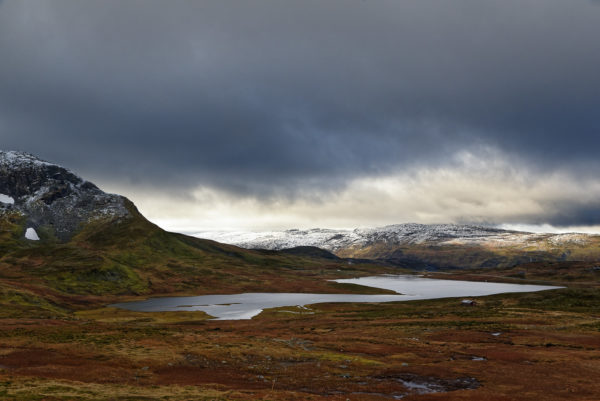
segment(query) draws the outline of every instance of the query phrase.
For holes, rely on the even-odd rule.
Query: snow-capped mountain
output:
[[[352,230],[339,230],[323,229],[315,228],[317,229],[303,230],[294,229],[283,231],[249,232],[235,231],[202,231],[193,235],[200,238],[210,239],[219,242],[230,244],[249,249],[265,249],[276,250],[287,249],[302,246],[312,246],[321,248],[333,252],[353,245],[361,242],[362,238]]]
[[[108,194],[102,191],[96,186],[62,167],[42,160],[30,154],[12,151],[0,151],[0,214],[4,216],[14,214],[22,216],[25,220],[25,230],[23,235],[30,240],[38,240],[40,231],[62,240],[69,239],[82,224],[100,218],[116,218],[128,216],[129,212],[125,205],[125,198],[118,195]]]
[[[569,234],[543,234],[503,230],[498,228],[468,225],[443,224],[429,225],[409,223],[375,228],[362,228],[351,230],[316,229],[261,232],[218,232],[212,231],[198,232],[195,236],[251,249],[256,248],[278,250],[302,246],[313,246],[327,250],[340,257],[375,259],[412,263],[418,261],[430,265],[455,266],[459,265],[482,266],[492,262],[499,264],[509,264],[533,260],[565,260],[580,249],[599,240],[600,236],[573,233]],[[468,254],[469,260],[462,260]]]
[[[585,243],[589,235],[583,234],[538,234],[506,230],[490,227],[448,224],[429,225],[409,223],[373,228],[360,228],[352,230],[313,229],[305,230],[292,229],[283,231],[251,232],[204,231],[194,234],[198,237],[205,238],[246,248],[257,248],[277,250],[301,246],[314,246],[336,253],[346,249],[362,247],[379,243],[390,245],[430,245],[485,244],[496,247],[533,244],[542,239],[547,239],[555,243],[560,244],[568,242]]]

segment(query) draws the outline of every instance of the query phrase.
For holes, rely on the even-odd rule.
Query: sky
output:
[[[349,228],[409,222],[479,224],[550,230],[600,231],[600,1],[588,0],[259,0],[171,1],[147,0],[0,0],[0,149],[25,151],[65,166],[108,191],[127,195],[149,219],[168,229],[185,232],[208,230],[261,230],[320,227]]]

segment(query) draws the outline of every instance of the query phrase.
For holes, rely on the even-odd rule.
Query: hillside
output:
[[[338,257],[380,260],[400,266],[419,268],[456,268],[489,267],[511,267],[522,263],[548,261],[594,261],[600,259],[600,236],[574,233],[566,234],[539,234],[504,230],[488,227],[446,224],[434,225],[412,224],[400,224],[376,228],[348,230],[315,229],[307,230],[294,230],[266,232],[201,232],[195,235],[201,238],[208,238],[250,249],[264,248],[277,250],[300,246],[313,246],[332,252]]]
[[[11,307],[2,309],[1,315],[16,315],[28,311],[35,313],[59,313],[66,308],[77,308],[140,295],[221,293],[245,291],[341,291],[337,285],[314,279],[373,271],[369,266],[350,266],[321,252],[292,252],[288,253],[251,251],[233,246],[164,231],[143,217],[132,202],[122,196],[108,194],[62,167],[38,159],[31,155],[14,152],[0,152],[0,303]]]

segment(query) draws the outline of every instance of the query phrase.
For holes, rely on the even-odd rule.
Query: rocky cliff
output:
[[[122,196],[105,193],[92,183],[84,180],[65,168],[45,161],[26,153],[10,151],[0,151],[0,214],[15,213],[21,215],[25,222],[23,235],[30,240],[52,238],[62,241],[68,240],[81,228],[82,224],[102,218],[119,219],[130,215],[126,205],[126,199]]]

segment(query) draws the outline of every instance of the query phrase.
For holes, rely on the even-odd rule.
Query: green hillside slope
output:
[[[130,297],[169,294],[188,294],[227,293],[245,291],[302,291],[341,292],[339,287],[324,280],[328,278],[392,270],[380,266],[350,265],[343,261],[328,259],[319,255],[253,251],[165,231],[145,219],[128,200],[126,204],[131,216],[126,218],[97,220],[85,225],[67,242],[56,241],[40,233],[41,241],[29,241],[23,238],[24,218],[16,214],[8,214],[0,217],[0,304],[13,305],[17,309],[37,308],[55,312],[61,308],[77,308]]]

